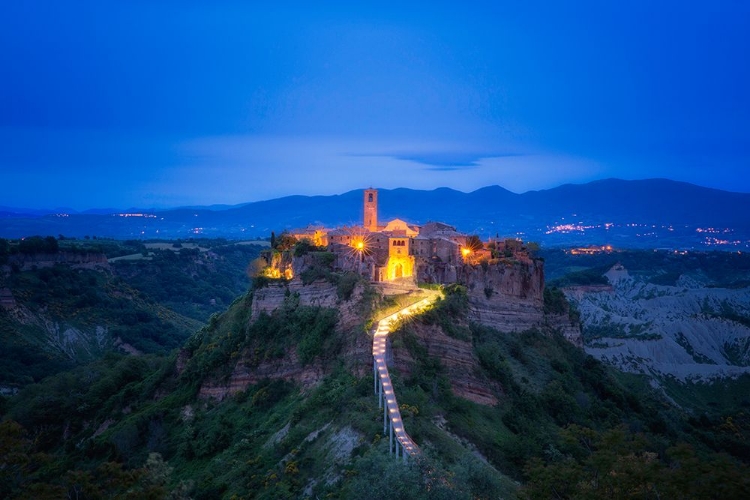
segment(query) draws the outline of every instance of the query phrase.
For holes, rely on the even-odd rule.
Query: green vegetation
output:
[[[555,287],[549,287],[549,286],[544,289],[543,295],[544,309],[545,314],[553,314],[560,315],[568,313],[569,306],[564,294],[561,290]]]
[[[376,300],[367,286],[363,296],[352,293],[359,282],[355,275],[333,273],[324,254],[310,248],[301,256],[318,261],[319,270],[336,289],[340,301],[359,300],[346,310],[362,310],[361,323],[349,327],[336,309],[307,306],[290,290],[280,307],[251,321],[253,291],[237,296],[222,313],[215,313],[176,352],[130,356],[112,353],[23,388],[17,395],[0,399],[0,498],[300,498],[407,498],[412,499],[535,498],[746,498],[749,492],[750,425],[747,376],[720,386],[662,381],[679,405],[671,404],[642,377],[619,373],[576,348],[558,334],[540,330],[509,334],[468,322],[468,299],[463,286],[446,287],[445,296],[423,315],[404,322],[391,336],[396,359],[390,371],[406,428],[422,449],[422,456],[405,464],[388,455],[382,420],[373,389],[366,324],[374,310],[380,315],[415,301],[415,294]],[[95,297],[135,326],[158,321],[146,309],[125,310],[123,303],[153,305],[146,296],[103,272],[51,269],[13,273],[8,279],[25,280],[18,299],[30,307],[42,292],[58,299],[82,300],[91,287],[113,291]],[[423,332],[438,329],[465,342],[477,361],[471,375],[499,401],[495,406],[482,406],[457,396],[442,360],[431,356]],[[571,313],[562,293],[551,287],[545,294],[545,311],[556,314]],[[0,325],[10,316],[0,313]]]
[[[181,316],[151,301],[109,274],[88,269],[75,269],[67,265],[58,264],[51,267],[13,273],[0,279],[0,288],[6,287],[13,291],[15,301],[25,312],[21,316],[0,308],[0,383],[18,387],[79,363],[91,361],[105,352],[115,348],[115,342],[128,344],[139,351],[149,353],[163,353],[180,346],[199,324]]]
[[[97,358],[121,345],[146,353],[165,353],[180,346],[211,314],[221,311],[248,288],[247,265],[259,253],[259,246],[230,244],[225,240],[192,240],[174,243],[93,239],[77,240],[60,237],[31,237],[18,241],[0,240],[0,259],[12,263],[5,274],[0,273],[0,287],[9,289],[18,308],[13,310],[0,309],[0,386],[16,388]],[[35,257],[55,252],[94,256],[93,265],[81,265],[35,261]],[[110,263],[110,269],[103,268],[102,257],[122,257],[147,254],[148,258],[136,260],[118,260]]]
[[[582,332],[584,340],[587,344],[603,338],[625,338],[643,340],[658,340],[662,338],[661,334],[657,333],[650,329],[650,323],[640,323],[626,324],[614,323],[610,321],[604,321],[597,325],[587,325],[583,327]]]
[[[149,250],[150,259],[128,260],[121,260],[111,263],[116,273],[131,286],[163,305],[181,314],[200,321],[206,321],[211,314],[222,311],[239,295],[245,292],[250,284],[247,274],[248,264],[259,255],[260,247],[253,245],[229,244],[223,240],[198,240],[194,242],[206,251],[195,248],[160,249],[155,247]]]
[[[573,255],[560,249],[544,249],[539,253],[545,258],[545,273],[549,285],[561,287],[575,285],[606,283],[601,281],[601,275],[614,265],[620,262],[633,275],[642,276],[645,280],[658,285],[674,285],[679,276],[697,274],[708,281],[707,286],[714,286],[731,288],[746,286],[750,278],[750,254],[746,253],[715,251],[705,252],[693,251],[683,254],[667,251],[641,250],[627,250],[591,255]]]
[[[18,253],[29,255],[40,253],[57,253],[59,249],[59,246],[56,238],[52,236],[43,237],[39,236],[32,236],[20,240],[17,246]]]
[[[447,335],[460,340],[471,340],[471,333],[466,325],[465,321],[461,321],[468,311],[469,306],[468,301],[467,289],[463,286],[454,284],[443,288],[444,296],[436,301],[433,307],[427,310],[422,316],[422,320],[427,324],[438,324]]]
[[[498,408],[483,407],[454,396],[440,363],[430,358],[413,333],[414,323],[406,323],[398,334],[418,365],[396,390],[400,403],[419,406],[419,416],[404,421],[418,443],[438,439],[429,423],[442,415],[456,435],[474,444],[495,468],[526,484],[520,495],[529,498],[576,498],[587,495],[593,498],[607,498],[651,491],[672,492],[683,498],[702,498],[708,488],[716,487],[730,497],[746,497],[750,484],[746,478],[750,457],[748,416],[735,408],[727,415],[716,414],[703,424],[676,408],[665,404],[660,395],[649,387],[644,378],[617,373],[571,345],[560,336],[533,331],[515,335],[504,334],[473,323],[471,329],[475,352],[487,376],[502,386]],[[451,462],[450,445],[443,440],[435,449],[443,462]],[[697,469],[710,478],[699,487],[694,481]],[[691,468],[687,475],[679,467]]]
[[[571,272],[547,283],[547,287],[557,287],[580,286],[605,285],[609,283],[607,279],[603,274],[607,272],[611,266],[600,266],[594,268]]]
[[[525,497],[531,499],[566,498],[626,498],[636,495],[641,498],[745,498],[750,490],[750,468],[743,464],[739,465],[728,454],[716,453],[700,456],[692,446],[683,443],[661,450],[661,444],[640,433],[633,433],[623,426],[602,432],[574,425],[562,431],[559,448],[550,449],[551,460],[533,459],[526,468],[530,481],[523,492]]]
[[[311,263],[301,274],[302,283],[306,285],[318,280],[327,280],[335,284],[337,280],[337,275],[334,274],[332,268],[335,257],[333,253],[325,251],[326,252],[310,252],[311,258]]]

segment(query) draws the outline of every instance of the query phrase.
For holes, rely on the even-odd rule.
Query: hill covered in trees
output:
[[[18,241],[0,240],[0,290],[3,300],[0,310],[0,386],[5,391],[12,391],[28,383],[76,365],[94,360],[111,351],[166,354],[179,346],[213,314],[222,311],[238,296],[246,291],[249,283],[246,267],[258,254],[260,247],[217,240],[194,242],[154,242],[58,239],[54,237],[31,237]]]
[[[366,283],[330,271],[305,284],[262,279],[256,285],[288,291],[279,307],[269,310],[258,306],[258,289],[245,293],[168,355],[125,356],[113,353],[103,359],[25,387],[18,395],[2,400],[0,460],[10,465],[0,470],[3,497],[78,495],[82,498],[144,496],[182,498],[446,498],[605,498],[637,496],[647,498],[743,498],[749,494],[750,421],[743,405],[691,407],[688,399],[670,400],[643,377],[616,371],[566,341],[553,327],[507,334],[470,321],[467,291],[458,285],[444,290],[444,297],[428,313],[397,325],[391,340],[391,374],[406,429],[421,448],[421,456],[405,463],[390,456],[373,387],[369,330],[372,321],[416,299],[419,294],[383,295]],[[488,395],[484,403],[470,401],[455,373],[469,375],[475,390]],[[740,390],[749,383],[743,377],[725,386],[728,392]],[[548,309],[557,309],[564,297],[548,293]],[[324,306],[312,304],[313,295],[327,298]]]

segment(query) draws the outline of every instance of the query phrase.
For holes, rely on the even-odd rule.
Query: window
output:
[[[373,195],[374,194],[370,193],[368,195],[368,202],[371,203],[373,202]]]

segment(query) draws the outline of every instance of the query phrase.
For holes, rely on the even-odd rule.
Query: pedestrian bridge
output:
[[[391,381],[386,362],[387,337],[391,332],[392,327],[400,320],[419,313],[429,306],[440,296],[436,293],[382,319],[374,325],[373,344],[373,359],[374,391],[378,398],[379,408],[383,409],[384,436],[387,432],[389,436],[389,452],[402,457],[405,461],[408,456],[414,456],[420,453],[419,448],[405,430],[395,393]]]

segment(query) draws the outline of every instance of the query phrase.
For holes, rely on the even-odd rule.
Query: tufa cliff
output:
[[[371,369],[371,336],[367,334],[371,319],[393,304],[393,289],[385,284],[374,285],[355,273],[334,272],[334,261],[327,252],[311,252],[295,256],[292,251],[267,253],[255,267],[258,273],[253,290],[246,298],[234,304],[226,314],[212,319],[214,332],[205,331],[194,340],[195,347],[181,353],[181,366],[189,369],[191,358],[201,351],[213,349],[222,342],[232,344],[229,365],[211,367],[211,375],[202,381],[200,396],[220,400],[266,378],[293,381],[308,389],[314,387],[330,372],[335,363],[343,363],[350,372],[362,376]],[[495,405],[498,387],[490,387],[481,375],[467,323],[474,322],[508,333],[519,332],[531,329],[558,330],[573,344],[580,345],[580,333],[577,323],[571,321],[566,311],[545,311],[543,262],[534,258],[479,265],[463,264],[455,267],[457,281],[466,288],[466,309],[455,320],[464,333],[448,335],[439,324],[419,324],[414,328],[413,339],[426,349],[427,355],[438,360],[449,377],[455,394],[480,404]],[[390,358],[395,367],[407,376],[413,368],[414,361],[409,352],[396,342]],[[413,286],[396,291],[403,304],[421,299],[425,292]],[[291,279],[276,278],[271,276],[287,276]]]

